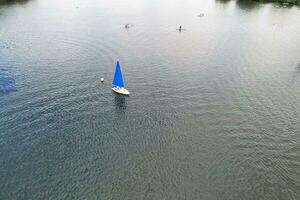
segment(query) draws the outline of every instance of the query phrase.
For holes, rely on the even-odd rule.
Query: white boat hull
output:
[[[128,90],[122,87],[113,87],[112,90],[117,93],[120,94],[125,95],[129,95],[130,93]]]

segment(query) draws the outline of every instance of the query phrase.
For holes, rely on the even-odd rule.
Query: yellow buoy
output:
[[[104,82],[104,78],[101,78],[100,81],[103,82]]]

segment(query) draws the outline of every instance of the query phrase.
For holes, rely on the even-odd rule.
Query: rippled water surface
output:
[[[126,0],[30,0],[19,4],[1,5],[0,10],[0,71],[13,76],[14,91],[0,93],[0,199],[173,199],[237,199],[300,200],[300,9],[296,7],[283,7],[272,4],[263,5],[231,1],[195,0]],[[133,94],[129,97],[118,96],[110,90],[116,59],[120,60],[126,87]],[[175,30],[181,24],[187,30],[180,33]],[[134,24],[127,31],[123,26],[127,23]],[[101,85],[99,77],[104,77],[106,81]],[[199,17],[199,13],[204,13],[204,17]]]

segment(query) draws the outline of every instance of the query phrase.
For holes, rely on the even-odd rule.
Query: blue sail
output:
[[[124,87],[124,83],[123,81],[122,74],[119,62],[118,60],[117,62],[114,76],[114,79],[112,83],[114,86]]]

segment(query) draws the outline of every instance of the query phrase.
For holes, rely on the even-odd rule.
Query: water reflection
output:
[[[264,3],[265,2],[259,2],[251,0],[236,0],[238,1],[230,0],[214,0],[218,3],[223,3],[236,2],[236,5],[240,8],[244,10],[250,10],[261,7]],[[291,8],[295,5],[291,4],[283,3],[277,2],[279,3],[273,3],[273,6],[277,8]],[[266,1],[265,3],[267,3]]]
[[[25,4],[29,2],[31,0],[0,0],[0,7],[1,5],[5,5],[20,4]]]
[[[216,0],[217,3],[227,3],[232,0]]]
[[[250,10],[256,8],[258,8],[259,7],[259,3],[255,2],[251,0],[238,0],[237,2],[237,6],[242,9],[245,10]]]
[[[115,93],[114,96],[114,100],[115,108],[118,113],[124,113],[126,109],[126,97],[122,95],[118,94]]]
[[[274,4],[274,7],[279,8],[291,8],[295,5],[291,4],[281,3],[278,3]]]
[[[235,1],[231,0],[216,0],[216,2],[221,3],[225,3],[223,4],[231,2],[237,3],[235,4],[240,8],[244,10],[249,10],[259,7],[259,3],[255,2],[251,0],[239,0]]]

